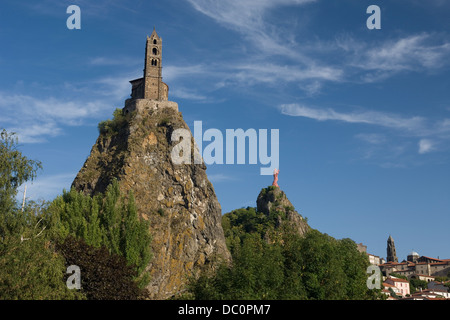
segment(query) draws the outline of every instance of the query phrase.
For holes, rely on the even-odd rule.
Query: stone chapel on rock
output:
[[[132,88],[131,97],[125,101],[124,113],[128,113],[137,110],[138,112],[147,109],[154,109],[162,107],[169,107],[178,111],[178,105],[174,102],[168,101],[168,96],[169,88],[167,84],[162,81],[162,38],[158,36],[156,30],[154,29],[151,35],[147,37],[145,53],[145,60],[143,77],[130,81]]]

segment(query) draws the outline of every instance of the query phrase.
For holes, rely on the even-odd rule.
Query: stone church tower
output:
[[[150,37],[147,37],[146,48],[145,60],[144,79],[144,98],[147,99],[164,100],[168,100],[168,86],[162,80],[162,39],[158,35],[154,29]]]
[[[162,107],[170,107],[176,109],[178,112],[178,105],[174,102],[168,101],[168,94],[169,88],[167,84],[162,81],[162,38],[158,36],[156,30],[154,29],[151,35],[147,36],[145,54],[145,59],[143,77],[138,79],[132,80],[130,82],[132,86],[131,98],[126,100],[124,110],[125,114],[135,110],[140,111],[159,108]]]
[[[390,234],[390,236],[387,241],[387,262],[398,262],[398,259],[396,255],[396,251],[394,241]]]

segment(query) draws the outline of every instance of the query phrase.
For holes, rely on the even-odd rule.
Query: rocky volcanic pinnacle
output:
[[[171,142],[172,132],[178,128],[189,129],[177,107],[173,107],[174,102],[156,101],[143,108],[138,109],[127,114],[128,121],[114,132],[101,132],[91,151],[90,155],[74,180],[73,185],[76,189],[90,195],[104,192],[113,179],[117,178],[122,192],[133,190],[139,215],[150,222],[151,226],[153,257],[148,267],[151,274],[151,281],[148,287],[153,299],[165,299],[183,291],[187,276],[198,273],[202,268],[213,268],[220,259],[230,260],[230,255],[226,247],[221,221],[221,207],[216,197],[214,189],[207,177],[205,164],[188,164],[174,165],[171,160],[171,150],[178,142]]]
[[[269,215],[273,211],[277,212],[279,217],[278,225],[281,225],[283,222],[281,217],[284,216],[284,221],[292,227],[297,231],[299,235],[305,234],[310,228],[306,221],[303,218],[295,209],[291,202],[288,199],[285,193],[278,187],[272,186],[267,187],[269,188],[263,188],[258,196],[257,201],[257,211]]]

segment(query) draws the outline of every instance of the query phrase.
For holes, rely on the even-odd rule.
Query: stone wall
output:
[[[178,113],[178,105],[176,102],[168,101],[162,101],[146,99],[129,99],[125,101],[125,106],[123,109],[124,113],[127,114],[136,111],[139,113],[145,113],[150,111],[154,111],[159,108],[168,108],[172,109]]]

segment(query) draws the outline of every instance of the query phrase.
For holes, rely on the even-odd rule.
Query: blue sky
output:
[[[428,256],[450,258],[450,164],[450,4],[443,0],[370,0],[238,0],[94,1],[21,1],[3,0],[0,7],[0,126],[18,133],[22,151],[31,158],[42,161],[44,169],[33,184],[28,184],[28,199],[51,199],[68,188],[87,157],[98,135],[97,124],[111,116],[130,94],[129,80],[142,76],[145,40],[155,26],[163,41],[163,78],[170,88],[169,99],[177,102],[185,120],[192,129],[195,120],[203,121],[203,129],[280,129],[280,167],[279,184],[299,212],[307,217],[312,227],[338,238],[348,237],[367,246],[370,253],[385,257],[388,234],[394,237],[400,261],[412,250]],[[272,183],[272,177],[259,175],[260,165],[210,165],[206,171],[214,186],[224,213],[240,207],[255,206],[259,191]],[[367,7],[374,4],[381,8],[381,30],[370,30],[366,27]],[[81,30],[68,30],[66,8],[73,3],[81,8]]]

